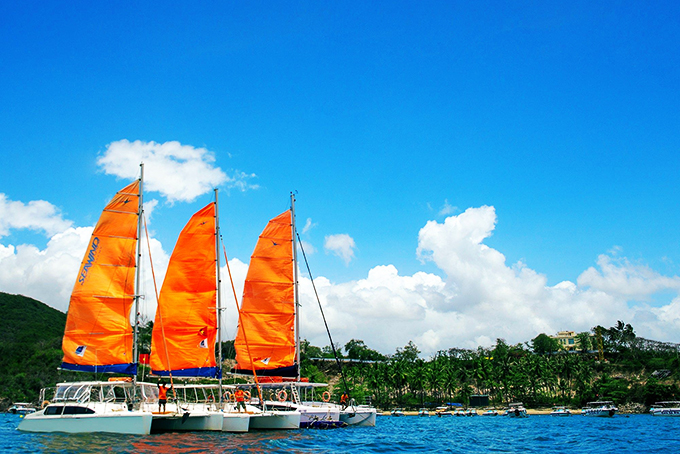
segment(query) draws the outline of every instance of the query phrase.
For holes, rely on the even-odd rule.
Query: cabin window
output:
[[[48,406],[45,410],[44,414],[47,415],[61,415],[64,408],[63,406]]]
[[[86,407],[78,406],[66,406],[65,405],[63,414],[65,415],[84,414],[95,414],[94,410],[91,409]]]

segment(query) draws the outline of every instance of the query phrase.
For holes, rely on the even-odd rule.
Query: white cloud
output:
[[[325,277],[316,277],[315,284],[335,341],[343,344],[353,338],[363,340],[372,347],[389,354],[412,339],[425,355],[452,347],[474,348],[479,345],[491,345],[499,336],[512,343],[528,341],[540,332],[552,333],[564,329],[584,331],[598,324],[611,327],[618,319],[631,323],[639,335],[663,341],[680,342],[680,278],[664,276],[644,265],[631,263],[620,254],[599,256],[596,265],[582,272],[576,282],[565,281],[548,287],[546,277],[521,262],[508,265],[502,253],[483,244],[494,232],[497,220],[494,208],[486,206],[467,210],[442,222],[430,221],[418,233],[417,257],[435,264],[441,271],[441,276],[423,272],[402,276],[394,265],[378,265],[369,270],[365,278],[336,284]],[[92,227],[67,227],[52,236],[43,250],[31,245],[0,245],[0,287],[2,291],[30,296],[62,311],[66,310],[79,265],[90,238]],[[328,345],[328,340],[309,278],[300,277],[300,288],[302,335],[316,345]],[[156,305],[146,243],[143,236],[142,295],[142,313],[148,320],[154,316]],[[222,302],[224,309],[224,335],[233,339],[236,328],[236,309],[227,271],[222,267]],[[351,237],[345,234],[326,237],[325,248],[348,262],[352,259],[355,245]],[[170,253],[152,236],[151,248],[159,291]],[[238,300],[242,294],[247,265],[235,258],[229,261]],[[674,293],[671,303],[656,307],[639,301],[649,301],[658,292]]]
[[[588,287],[627,299],[642,301],[648,300],[653,294],[663,290],[680,290],[680,277],[668,277],[662,276],[645,265],[634,265],[626,259],[615,259],[606,255],[600,255],[597,262],[600,270],[590,267],[579,276],[577,281],[579,286]]]
[[[317,224],[312,222],[311,218],[307,218],[306,222],[301,232],[302,234],[306,234],[308,232],[313,228],[317,226]]]
[[[448,200],[445,200],[445,202],[441,209],[439,211],[439,216],[447,216],[454,213],[458,210],[458,208],[449,204]]]
[[[63,231],[72,225],[72,222],[62,218],[58,208],[48,202],[41,200],[35,201],[31,201],[25,204],[22,202],[9,200],[5,194],[0,193],[0,237],[8,235],[11,229],[27,229],[44,232],[48,236],[50,236]]]
[[[347,234],[333,234],[325,237],[324,248],[328,251],[339,257],[348,265],[354,256],[355,243],[352,237]]]
[[[596,267],[586,270],[575,283],[567,281],[548,287],[546,277],[520,262],[508,266],[504,255],[482,243],[493,233],[496,223],[495,208],[486,206],[467,210],[440,223],[431,220],[420,230],[417,255],[421,260],[434,262],[444,273],[445,278],[421,272],[401,277],[394,266],[375,266],[364,280],[335,284],[322,277],[315,281],[336,342],[344,343],[353,338],[361,339],[374,348],[389,354],[412,339],[426,355],[452,347],[474,348],[479,345],[490,345],[499,337],[513,343],[527,341],[542,332],[551,333],[566,329],[584,332],[599,324],[610,326],[620,319],[631,322],[639,335],[666,341],[680,341],[680,295],[667,305],[657,308],[635,303],[662,291],[678,292],[678,277],[665,277],[642,265],[631,265],[627,260],[601,256]],[[322,324],[310,306],[313,296],[304,280],[300,291],[303,310],[302,335],[318,345],[327,345]]]
[[[213,153],[204,148],[199,148],[173,141],[163,143],[122,140],[110,143],[97,162],[104,172],[125,179],[133,179],[139,177],[139,163],[144,162],[144,178],[146,190],[159,192],[171,203],[178,201],[189,202],[219,186],[226,185],[227,188],[233,188],[243,191],[256,188],[258,186],[247,182],[256,176],[235,170],[231,177],[214,164],[215,158]]]
[[[314,254],[316,250],[312,244],[304,240],[301,240],[299,246],[300,244],[301,250],[302,248],[307,256]]]

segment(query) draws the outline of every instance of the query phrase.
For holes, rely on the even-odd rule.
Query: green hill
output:
[[[40,388],[54,384],[60,378],[57,369],[62,359],[61,342],[66,320],[65,314],[38,301],[21,295],[13,295],[0,292],[0,361],[0,408],[14,401],[38,401]]]

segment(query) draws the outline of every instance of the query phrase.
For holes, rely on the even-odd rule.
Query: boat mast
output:
[[[296,373],[296,380],[299,382],[301,378],[300,369],[301,362],[300,351],[300,336],[299,303],[297,253],[297,245],[295,219],[295,197],[292,191],[290,194],[291,198],[291,211],[293,247],[294,284],[295,321],[296,327],[295,326],[296,338],[296,360],[297,364]]]
[[[139,363],[138,339],[139,323],[139,306],[140,292],[141,270],[141,239],[142,231],[143,209],[143,187],[144,163],[140,163],[140,175],[139,198],[138,216],[137,237],[137,249],[136,274],[134,295],[135,305],[135,311],[133,335],[133,361],[137,366]],[[135,373],[133,377],[134,382],[136,383],[137,373],[137,369],[135,369]]]
[[[221,285],[220,270],[219,238],[219,225],[218,202],[218,189],[214,188],[215,200],[215,241],[216,263],[217,289],[217,332],[218,354],[219,394],[219,403],[221,409],[222,399],[222,353],[221,320],[222,311],[220,289]]]

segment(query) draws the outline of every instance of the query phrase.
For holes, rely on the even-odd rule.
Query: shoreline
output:
[[[527,409],[527,415],[550,415],[552,408],[538,408],[536,409]],[[404,416],[418,416],[418,411],[404,411]],[[570,409],[572,415],[581,415],[582,413],[581,409]],[[384,416],[391,416],[390,411],[379,411],[378,414]],[[432,410],[429,416],[435,416],[434,410]],[[502,411],[505,411],[505,409],[499,409],[499,416]],[[478,408],[478,416],[482,416],[480,411]],[[618,414],[628,414],[623,412],[618,412]]]

